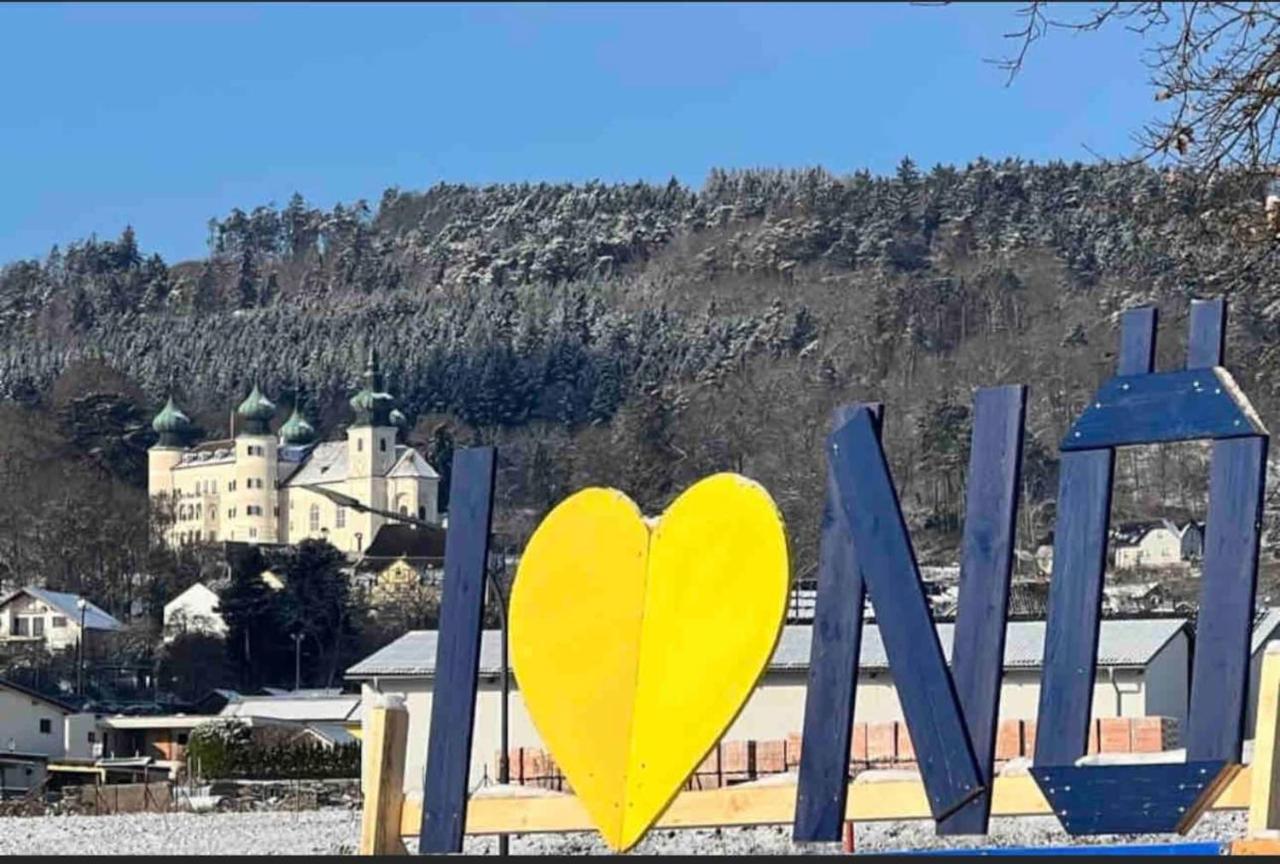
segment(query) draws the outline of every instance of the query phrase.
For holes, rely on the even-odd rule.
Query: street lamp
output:
[[[289,634],[295,645],[295,684],[294,691],[297,692],[300,688],[300,647],[305,634],[300,631]]]
[[[76,600],[76,605],[80,612],[80,626],[79,637],[77,641],[78,654],[77,665],[77,696],[83,696],[84,645],[87,634],[85,624],[88,603],[82,596]]]
[[[505,784],[509,782],[509,693],[510,687],[507,612],[507,598],[487,561],[485,565],[485,576],[489,587],[497,601],[501,646],[501,701],[500,724],[501,753],[499,761],[499,782]],[[355,511],[368,513],[406,524],[428,528],[438,527],[432,523],[403,514],[371,507],[352,497],[324,487],[311,487],[311,490],[327,498],[339,506],[348,507]],[[499,834],[499,855],[508,855],[508,835]],[[505,555],[502,566],[505,571]]]

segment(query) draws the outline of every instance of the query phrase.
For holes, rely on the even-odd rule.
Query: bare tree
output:
[[[1024,26],[1005,35],[1018,45],[1016,52],[996,62],[1014,78],[1022,68],[1033,45],[1054,30],[1089,32],[1108,26],[1123,26],[1140,38],[1153,40],[1145,53],[1155,100],[1166,107],[1161,115],[1144,125],[1137,136],[1142,158],[1169,156],[1212,177],[1229,168],[1270,173],[1275,163],[1276,136],[1280,125],[1280,7],[1268,2],[1218,3],[1113,2],[1100,5],[1053,4],[1036,0],[1017,9]]]

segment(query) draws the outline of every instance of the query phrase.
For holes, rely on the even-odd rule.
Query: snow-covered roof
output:
[[[288,693],[279,695],[261,696],[241,696],[240,700],[227,704],[219,714],[224,717],[253,717],[308,722],[344,722],[357,720],[360,701],[359,694],[332,695],[328,694],[315,695],[303,693]]]
[[[301,467],[290,477],[285,485],[290,486],[306,486],[345,481],[348,475],[348,447],[346,441],[328,441],[317,444]]]
[[[1255,616],[1251,640],[1250,655],[1255,655],[1268,642],[1277,638],[1276,632],[1280,625],[1280,607],[1268,607]]]
[[[413,448],[398,444],[397,449],[398,458],[396,462],[388,473],[387,477],[414,477],[432,479],[438,478],[438,474],[432,466]]]
[[[292,487],[318,485],[346,481],[349,469],[348,441],[343,440],[322,442],[314,446],[299,468],[282,481],[282,485]],[[438,477],[437,471],[415,450],[405,445],[396,445],[396,458],[385,476],[392,477],[415,477],[433,479]]]
[[[327,743],[338,746],[351,744],[357,742],[357,738],[341,724],[333,723],[307,723],[306,731],[314,735]]]
[[[1108,619],[1101,622],[1097,665],[1105,667],[1143,667],[1189,623],[1183,618]],[[434,677],[438,631],[421,630],[408,633],[348,669],[345,676],[352,679],[379,677]],[[1040,669],[1043,661],[1046,625],[1044,621],[1014,621],[1007,624],[1004,669]],[[771,671],[800,670],[809,668],[812,625],[790,625],[785,627],[768,667]],[[889,668],[888,658],[877,625],[869,623],[863,629],[860,666],[861,670],[885,670]],[[501,671],[500,631],[486,630],[482,636],[479,670],[482,674],[496,675]],[[955,624],[947,622],[935,625],[944,654],[949,660]]]
[[[218,594],[202,582],[196,582],[164,605],[164,610],[166,618],[171,609],[181,608],[190,601],[199,598],[207,599],[212,598],[215,602],[218,598]]]

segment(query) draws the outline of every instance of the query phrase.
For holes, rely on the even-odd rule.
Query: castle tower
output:
[[[396,459],[396,429],[391,420],[394,399],[383,390],[383,381],[375,349],[371,349],[363,376],[363,386],[349,402],[356,418],[348,430],[348,469],[347,494],[374,508],[388,510],[386,476]],[[350,533],[361,535],[360,545],[366,548],[385,519],[372,514],[354,513],[348,516],[351,521]]]
[[[192,430],[191,420],[175,403],[171,396],[152,422],[152,427],[160,439],[148,450],[148,492],[151,500],[163,495],[171,499],[174,493],[173,469],[179,464],[186,449],[187,440]]]
[[[277,483],[278,473],[277,439],[268,427],[277,407],[264,396],[256,384],[250,394],[237,408],[238,430],[234,441],[235,451],[234,490],[228,498],[235,514],[230,523],[233,539],[253,543],[278,543]]]

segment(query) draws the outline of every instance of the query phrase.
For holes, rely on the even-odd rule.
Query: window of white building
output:
[[[320,525],[320,510],[318,504],[312,504],[309,513],[309,525],[310,531],[315,532],[319,531]]]

